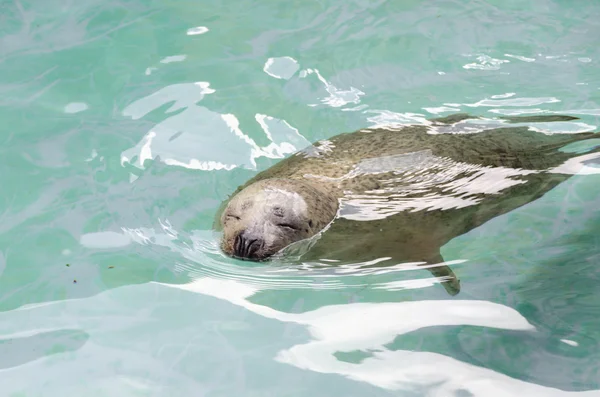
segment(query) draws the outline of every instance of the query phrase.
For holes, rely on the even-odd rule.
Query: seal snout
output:
[[[258,259],[257,253],[264,245],[264,240],[255,234],[249,233],[246,231],[242,231],[236,236],[234,244],[234,255],[239,258]]]

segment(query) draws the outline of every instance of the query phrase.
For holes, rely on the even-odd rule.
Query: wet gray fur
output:
[[[268,187],[279,188],[296,193],[306,201],[307,211],[300,216],[298,230],[289,232],[275,230],[270,237],[274,249],[278,250],[294,241],[310,237],[330,224],[312,248],[302,256],[303,261],[333,259],[345,263],[354,263],[389,257],[388,261],[375,266],[405,262],[442,263],[440,248],[453,238],[466,233],[493,218],[536,200],[572,175],[552,170],[578,154],[559,151],[566,144],[599,136],[593,133],[565,134],[547,134],[531,131],[526,127],[509,125],[515,123],[566,121],[576,119],[569,116],[549,116],[509,117],[495,128],[472,134],[431,134],[435,128],[449,126],[461,128],[461,122],[473,118],[463,113],[433,120],[430,126],[403,126],[395,128],[364,129],[317,142],[260,173],[236,190],[217,213],[215,227],[223,232],[221,247],[226,254],[233,255],[236,236],[251,224],[263,224],[269,211],[243,207],[256,193]],[[435,276],[447,280],[442,284],[452,296],[460,291],[460,283],[452,270],[445,264],[427,269]],[[499,180],[510,185],[496,191],[487,191]],[[271,205],[290,205],[287,200],[277,198]],[[265,247],[259,260],[274,254]],[[255,233],[270,233],[262,225]]]

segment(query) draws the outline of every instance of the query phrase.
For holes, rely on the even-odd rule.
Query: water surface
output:
[[[139,0],[110,1],[0,1],[0,260],[0,389],[5,396],[458,396],[539,396],[600,395],[600,297],[597,286],[600,276],[600,178],[592,165],[539,199],[451,241],[441,252],[462,280],[462,293],[452,298],[424,271],[397,267],[365,270],[358,266],[315,270],[302,265],[279,267],[237,262],[221,255],[211,225],[218,206],[238,185],[309,143],[372,125],[422,123],[433,117],[462,112],[489,118],[505,115],[556,113],[580,116],[578,121],[536,126],[537,130],[563,133],[598,130],[600,109],[599,3],[592,1],[308,1],[300,3],[249,0],[240,2]]]

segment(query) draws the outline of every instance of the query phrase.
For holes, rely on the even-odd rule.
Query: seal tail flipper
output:
[[[557,122],[565,122],[579,120],[580,118],[573,116],[553,114],[551,115],[543,115],[521,116],[503,116],[497,117],[501,120],[503,120],[509,123],[534,123]],[[453,124],[470,119],[472,120],[481,119],[481,117],[476,116],[465,113],[457,113],[446,116],[429,119],[429,121],[435,124]]]
[[[580,118],[574,116],[560,115],[534,115],[532,116],[503,116],[499,118],[508,122],[509,123],[527,123],[564,122],[579,120]]]
[[[527,127],[504,127],[486,130],[478,133],[449,136],[440,136],[436,138],[445,144],[434,147],[434,154],[451,158],[454,156],[464,162],[494,167],[501,166],[515,169],[544,170],[556,167],[577,154],[560,151],[565,146],[593,138],[599,138],[600,134],[588,132],[569,134],[545,134],[531,130]]]
[[[420,266],[428,266],[427,269],[433,276],[439,279],[442,285],[449,295],[453,296],[457,295],[460,291],[460,281],[456,275],[450,267],[444,264],[445,262],[441,255],[439,255],[431,260],[424,264]]]

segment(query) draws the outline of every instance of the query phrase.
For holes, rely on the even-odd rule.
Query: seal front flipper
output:
[[[449,295],[453,296],[457,295],[460,291],[460,281],[453,271],[450,267],[444,264],[445,262],[441,255],[439,254],[433,257],[424,264],[419,266],[427,266],[427,270],[435,277],[439,279],[441,284],[445,289]]]

